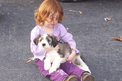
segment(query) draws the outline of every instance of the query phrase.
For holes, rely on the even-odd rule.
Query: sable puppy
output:
[[[57,38],[53,35],[44,34],[40,34],[39,36],[34,39],[34,43],[41,49],[39,50],[46,50],[52,47],[52,46],[55,47],[57,45],[59,45],[59,49],[58,50],[54,50],[47,52],[47,53],[44,60],[44,68],[45,70],[49,70],[49,73],[54,73],[52,72],[56,71],[56,69],[60,67],[60,64],[66,62],[66,58],[71,54],[71,49],[68,43],[67,42],[65,43],[58,43]],[[72,63],[73,63],[79,67],[80,68],[86,71],[89,71],[90,72],[89,68],[83,61],[80,57],[80,53],[78,56],[77,54],[73,60],[72,59]]]

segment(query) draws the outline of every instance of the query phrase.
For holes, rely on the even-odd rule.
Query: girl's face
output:
[[[45,22],[44,26],[49,27],[54,27],[54,24],[55,26],[58,22],[58,14],[54,14],[54,16],[49,16],[49,17]],[[52,21],[52,19],[53,19],[53,20]]]

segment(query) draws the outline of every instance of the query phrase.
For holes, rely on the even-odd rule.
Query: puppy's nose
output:
[[[43,46],[47,45],[45,44],[45,43],[41,45]]]

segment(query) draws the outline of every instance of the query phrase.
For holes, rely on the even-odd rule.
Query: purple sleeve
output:
[[[76,51],[76,53],[79,53],[79,51],[76,47],[76,43],[73,39],[73,38],[72,34],[68,33],[64,26],[62,25],[61,24],[60,31],[60,35],[62,38],[62,40],[69,43],[70,47]]]
[[[34,39],[40,34],[39,31],[39,29],[35,27],[31,32],[31,40],[30,47],[31,51],[34,55],[35,56],[44,58],[43,57],[45,56],[46,52],[47,51],[44,51],[40,50],[36,44],[34,43]]]

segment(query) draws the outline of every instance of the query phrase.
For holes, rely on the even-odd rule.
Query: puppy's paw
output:
[[[56,71],[56,68],[51,67],[49,71],[49,74],[54,73],[52,72]]]
[[[44,64],[44,68],[45,70],[49,70],[51,66],[49,65],[51,64]]]

